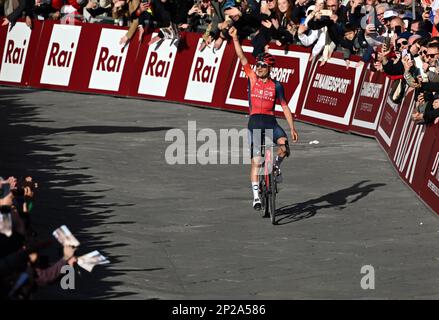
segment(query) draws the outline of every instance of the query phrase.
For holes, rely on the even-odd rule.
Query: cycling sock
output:
[[[252,182],[252,187],[253,195],[254,199],[259,198],[259,189],[258,182]]]
[[[285,157],[286,156],[282,157],[279,157],[281,156],[277,155],[275,161],[275,165],[278,167],[280,167],[281,164]]]

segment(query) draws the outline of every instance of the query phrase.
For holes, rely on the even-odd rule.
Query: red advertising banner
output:
[[[190,67],[189,72],[182,74],[179,79],[183,84],[184,92],[182,102],[192,104],[213,106],[220,107],[224,107],[224,97],[227,86],[227,81],[230,71],[230,67],[234,54],[233,46],[224,44],[220,48],[216,50],[212,47],[207,47],[203,50],[198,50],[203,41],[199,34],[191,34],[187,41],[187,46],[194,49],[191,52],[191,58],[180,62],[186,64]]]
[[[405,99],[402,105],[400,116],[395,126],[394,137],[388,152],[389,157],[395,167],[398,171],[402,179],[406,181],[416,192],[419,192],[425,171],[426,163],[430,154],[431,148],[434,141],[434,136],[426,136],[426,126],[416,124],[411,118],[412,111],[415,105],[414,100],[414,92],[412,89],[407,95],[407,99]]]
[[[168,40],[158,41],[150,46],[148,46],[149,41],[157,36],[157,33],[145,35],[140,46],[136,61],[137,68],[134,70],[133,77],[130,93],[131,96],[137,96],[150,98],[163,99],[167,97],[169,101],[175,101],[171,83],[177,76],[178,69],[176,61],[177,55],[177,47],[174,41]]]
[[[436,133],[436,138],[434,142],[433,146],[430,152],[424,156],[429,158],[428,159],[425,172],[422,176],[423,180],[420,188],[420,195],[423,200],[435,211],[439,214],[439,127],[437,125],[428,127],[426,135],[430,136],[434,136]]]
[[[19,86],[25,86],[29,85],[29,79],[34,66],[33,65],[34,58],[39,44],[39,37],[43,24],[41,21],[35,21],[34,26],[32,30],[20,19],[11,30],[10,25],[0,26],[0,52],[1,56],[0,65],[0,84],[14,85]]]
[[[226,85],[230,70],[230,64],[234,51],[231,46],[223,45],[220,50],[215,50],[211,47],[207,47],[202,51],[197,50],[202,40],[200,34],[188,33],[183,33],[178,50],[175,41],[169,40],[160,41],[148,46],[149,38],[142,40],[136,62],[137,66],[133,73],[130,95],[197,105],[202,105],[214,107],[223,107]],[[156,36],[155,32],[152,37]]]
[[[391,144],[394,138],[397,123],[404,105],[405,104],[408,111],[408,105],[411,105],[413,98],[414,93],[413,89],[409,88],[400,103],[394,102],[395,93],[398,89],[397,82],[393,80],[390,84],[390,87],[385,97],[384,107],[379,121],[379,125],[376,133],[376,137],[378,141],[382,146],[386,152],[389,152]],[[401,116],[406,116],[406,113]]]
[[[358,101],[355,110],[353,119],[351,125],[351,131],[357,133],[369,136],[375,136],[375,132],[378,126],[378,121],[386,99],[382,98],[386,96],[387,91],[390,80],[381,72],[374,72],[369,69],[367,69],[364,76]]]
[[[298,46],[294,46],[291,51],[287,51],[271,48],[270,53],[274,55],[276,60],[276,65],[272,70],[271,77],[283,84],[285,92],[285,98],[288,103],[289,107],[293,114],[297,113],[298,107],[305,81],[305,76],[308,70],[308,60],[310,55],[307,49]],[[232,70],[231,76],[228,82],[228,89],[226,97],[226,109],[230,106],[239,106],[240,110],[248,111],[249,104],[248,99],[248,81],[241,64],[235,53],[231,65]],[[252,68],[255,68],[255,59],[252,55],[253,48],[248,45],[244,45],[243,50]],[[282,111],[281,105],[276,105],[275,111],[280,112]]]
[[[341,58],[341,54],[335,53],[333,58],[329,59],[327,63],[322,66],[318,62],[314,66],[305,95],[303,106],[300,112],[300,119],[344,131],[349,130],[354,107],[358,93],[361,88],[361,78],[364,68],[364,64],[358,65],[355,63],[347,69],[345,61]]]
[[[126,34],[126,28],[114,27],[103,27],[97,24],[86,23],[73,25],[56,23],[52,21],[45,21],[39,44],[39,50],[34,62],[34,70],[30,84],[35,87],[82,92],[89,92],[128,96],[132,73],[135,67],[138,45],[137,36],[125,46],[119,44],[120,39]]]

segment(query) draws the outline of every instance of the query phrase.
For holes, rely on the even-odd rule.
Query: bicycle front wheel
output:
[[[262,213],[263,213],[262,217],[265,218],[269,216],[269,200],[268,195],[267,186],[263,177],[264,176],[260,176],[259,180],[259,194],[262,204]]]
[[[270,214],[270,218],[273,225],[277,224],[276,223],[276,180],[274,174],[270,174],[269,177],[269,191],[268,189],[269,198]]]

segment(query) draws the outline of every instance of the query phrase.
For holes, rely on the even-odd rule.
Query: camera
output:
[[[202,14],[204,15],[200,15],[200,19],[206,24],[207,24],[211,23],[212,19],[210,18],[212,17],[207,14]]]

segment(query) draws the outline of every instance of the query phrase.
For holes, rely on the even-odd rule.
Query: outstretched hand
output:
[[[412,120],[415,121],[419,121],[423,120],[423,114],[419,112],[415,111],[412,115]]]

